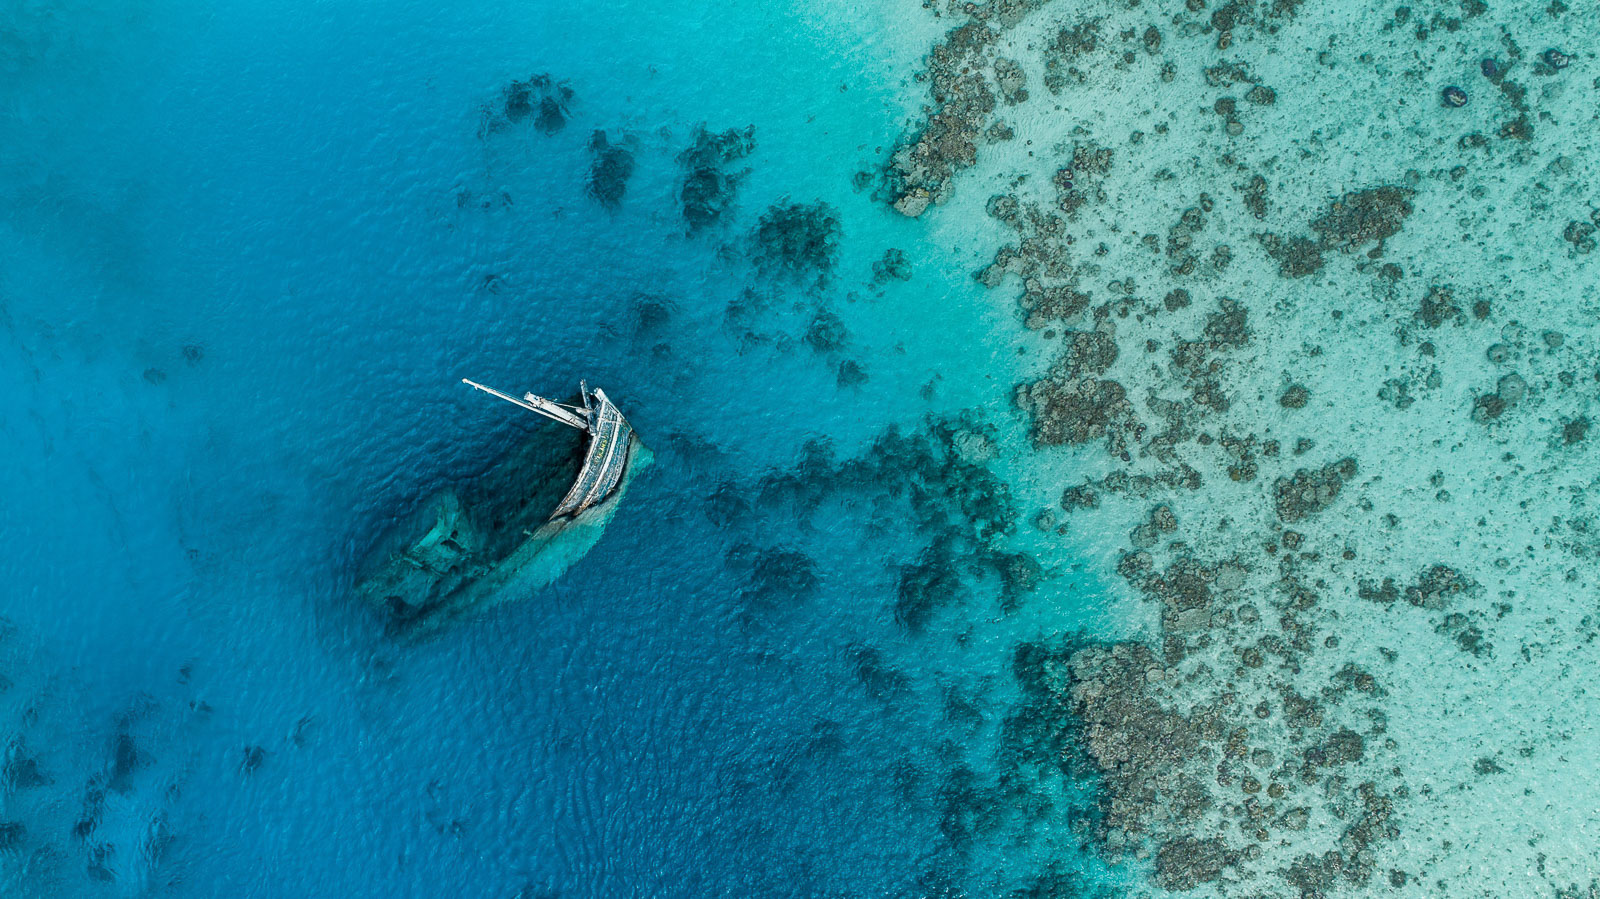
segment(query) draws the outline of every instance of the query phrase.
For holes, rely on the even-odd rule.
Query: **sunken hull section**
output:
[[[476,475],[427,499],[415,513],[392,529],[371,553],[355,591],[385,617],[388,630],[396,636],[418,637],[504,602],[521,599],[552,583],[595,545],[632,479],[652,458],[625,418],[601,391],[585,391],[581,414],[586,431],[546,428]]]

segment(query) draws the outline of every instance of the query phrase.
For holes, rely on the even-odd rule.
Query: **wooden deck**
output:
[[[589,442],[580,472],[566,496],[552,514],[552,518],[578,514],[606,498],[616,487],[626,468],[632,436],[632,427],[600,389],[592,392],[596,404],[590,411]]]

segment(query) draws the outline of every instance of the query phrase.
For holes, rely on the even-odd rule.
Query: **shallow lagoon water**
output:
[[[888,175],[898,206],[933,222],[995,220],[1009,231],[979,275],[1035,332],[1019,398],[1039,446],[1022,478],[1093,571],[1112,572],[1158,621],[1137,640],[1076,654],[1069,687],[1088,747],[1103,772],[1104,843],[1111,857],[1150,861],[1151,887],[1201,895],[1586,895],[1595,891],[1588,767],[1597,747],[1581,679],[1594,670],[1591,517],[1594,383],[1595,90],[1592,25],[1563,4],[1195,3],[1176,5],[1054,4],[952,22],[926,70],[938,114],[911,130]]]

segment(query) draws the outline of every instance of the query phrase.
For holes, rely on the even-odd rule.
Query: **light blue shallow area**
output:
[[[1010,696],[1008,645],[959,656],[894,624],[892,572],[922,545],[908,527],[854,494],[832,500],[804,532],[717,526],[703,510],[709,494],[794,464],[806,439],[826,437],[847,456],[892,422],[913,428],[930,412],[980,406],[1007,416],[1006,346],[960,255],[921,246],[917,230],[850,185],[893,139],[917,94],[898,71],[929,42],[876,7],[840,11],[839,22],[781,4],[582,3],[111,5],[70,0],[0,12],[0,259],[0,503],[3,714],[7,758],[34,757],[49,783],[6,787],[0,818],[26,824],[24,843],[0,860],[6,895],[349,896],[878,896],[930,894],[941,876],[978,883],[1014,868],[1004,853],[962,858],[940,831],[940,784],[957,763],[985,764],[993,746],[945,731],[952,693],[985,697],[997,719]],[[459,377],[560,395],[584,377],[614,396],[658,453],[595,551],[552,588],[416,648],[396,648],[348,594],[353,570],[374,537],[420,495],[471,472],[540,426],[460,385]],[[763,279],[745,258],[759,211],[783,197],[834,204],[844,231],[836,274],[821,291],[853,331],[845,350],[819,354],[798,342],[816,293]],[[714,130],[755,125],[757,146],[729,224],[689,238],[676,207],[680,153],[701,121]],[[548,137],[527,126],[481,137],[482,111],[508,82],[546,72],[574,89],[570,124]],[[724,558],[739,543],[798,549],[819,561],[815,595],[757,602]],[[606,213],[583,194],[593,130],[632,138],[638,167],[619,211]],[[913,687],[890,703],[870,697],[852,672],[852,647],[867,644],[906,667]],[[1061,810],[1061,841],[1018,848],[1014,869],[1087,870]],[[769,339],[743,340],[724,313],[748,286],[766,296]],[[913,281],[873,287],[870,263],[893,245],[914,259]],[[841,390],[835,365],[850,357],[867,369],[866,385]],[[93,835],[71,836],[95,805]]]

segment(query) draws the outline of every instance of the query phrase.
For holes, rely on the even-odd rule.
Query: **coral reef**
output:
[[[1002,25],[985,6],[948,10],[956,22],[926,61],[930,105],[884,164],[885,202],[913,217],[940,203],[983,208],[1005,235],[976,280],[1016,303],[1024,372],[1013,394],[1042,471],[1060,471],[1059,502],[1031,519],[1075,548],[1083,534],[1127,533],[1114,570],[1153,613],[1152,631],[1138,640],[1058,646],[1035,704],[1062,753],[1078,744],[1104,779],[1097,833],[1109,855],[1143,865],[1153,886],[1200,895],[1315,896],[1522,890],[1529,871],[1554,895],[1586,882],[1586,851],[1481,812],[1473,800],[1522,804],[1521,785],[1537,794],[1556,830],[1586,819],[1583,802],[1551,786],[1579,770],[1562,746],[1589,706],[1567,681],[1596,625],[1571,585],[1593,585],[1592,482],[1570,451],[1587,443],[1592,415],[1594,299],[1583,267],[1594,250],[1593,142],[1571,123],[1585,119],[1565,78],[1584,62],[1564,51],[1565,7],[1512,15],[1475,2],[1444,10],[1370,8],[1374,31],[1344,45],[1339,17],[1312,4],[1193,1],[1158,14],[1136,4],[1044,5]],[[1428,61],[1446,46],[1475,48],[1472,74]],[[1404,117],[1349,115],[1368,99],[1410,105]],[[1520,709],[1507,719],[1472,717],[1483,695]],[[1003,125],[1011,144],[980,164],[988,132]],[[1531,779],[1509,788],[1513,752],[1482,753],[1513,746]],[[1527,692],[1527,683],[1562,683],[1559,699]],[[1522,46],[1557,46],[1538,58]]]

